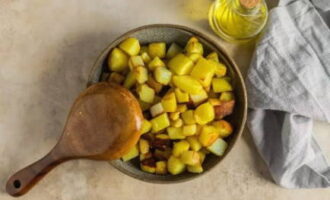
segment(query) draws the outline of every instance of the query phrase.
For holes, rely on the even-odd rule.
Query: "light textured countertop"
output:
[[[59,137],[72,101],[84,87],[89,70],[100,51],[116,37],[132,28],[151,23],[170,23],[186,25],[208,34],[227,49],[237,62],[245,75],[253,49],[252,45],[237,46],[226,43],[214,35],[208,26],[206,16],[211,0],[97,0],[59,0],[55,1],[37,0],[0,0],[0,194],[0,200],[13,199],[4,192],[5,182],[11,174],[44,155],[53,147]],[[247,129],[229,156],[213,171],[193,181],[171,185],[161,185],[145,183],[124,175],[105,162],[78,160],[65,163],[54,170],[26,195],[21,200],[98,200],[105,199],[128,200],[163,200],[184,199],[199,200],[203,199],[240,200],[273,200],[300,199],[325,200],[330,198],[330,189],[300,190],[288,190],[279,187],[272,182],[263,162],[257,153]],[[316,135],[324,150],[330,156],[330,125],[317,123],[315,129]]]

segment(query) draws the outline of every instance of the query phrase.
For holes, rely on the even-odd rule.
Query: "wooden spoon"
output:
[[[36,162],[24,168],[9,178],[6,187],[7,193],[13,196],[19,196],[24,194],[30,189],[45,175],[53,168],[62,162],[73,159],[84,158],[100,160],[109,160],[118,159],[130,150],[138,141],[140,134],[139,132],[143,117],[139,104],[131,93],[123,87],[113,84],[104,82],[93,85],[80,94],[74,103],[69,114],[64,130],[60,139],[53,149],[47,155]]]

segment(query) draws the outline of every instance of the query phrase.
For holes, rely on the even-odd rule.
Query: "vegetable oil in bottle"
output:
[[[241,42],[248,41],[253,38],[257,36],[262,30],[267,22],[268,14],[267,6],[264,0],[216,0],[211,7],[209,11],[209,22],[211,27],[215,33],[224,39],[228,41],[235,42]]]

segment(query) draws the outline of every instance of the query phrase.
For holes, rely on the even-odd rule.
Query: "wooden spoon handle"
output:
[[[32,164],[22,169],[9,178],[6,185],[6,189],[7,193],[13,196],[20,196],[26,193],[27,192],[42,178],[52,169],[56,166],[66,160],[58,157],[54,151],[52,151],[39,160]]]

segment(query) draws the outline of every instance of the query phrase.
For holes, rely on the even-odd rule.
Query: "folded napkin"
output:
[[[314,140],[312,130],[314,120],[330,122],[330,29],[326,23],[330,24],[330,4],[329,0],[315,0],[311,2],[307,0],[281,0],[278,7],[271,10],[268,25],[264,34],[258,44],[248,73],[247,82],[249,101],[249,114],[248,125],[258,150],[268,166],[272,176],[277,184],[289,188],[311,188],[330,187],[330,168],[316,141]]]

